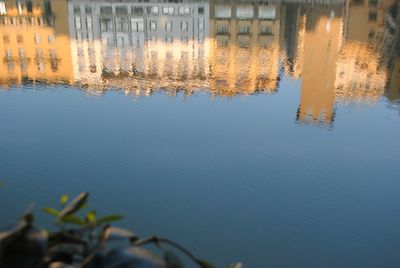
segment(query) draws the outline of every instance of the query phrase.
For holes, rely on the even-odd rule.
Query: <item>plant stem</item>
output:
[[[138,240],[134,242],[133,243],[134,246],[142,246],[149,243],[157,243],[155,244],[161,243],[168,244],[178,249],[185,254],[192,260],[197,264],[199,264],[199,260],[187,249],[182,246],[176,242],[167,238],[165,238],[154,236],[149,237],[144,239]]]

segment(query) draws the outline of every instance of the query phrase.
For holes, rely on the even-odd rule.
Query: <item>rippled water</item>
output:
[[[198,254],[220,265],[236,261],[243,261],[246,267],[398,267],[400,247],[400,159],[400,62],[398,42],[399,32],[396,1],[285,1],[185,1],[181,3],[121,1],[55,0],[51,1],[0,1],[0,180],[6,184],[0,191],[0,225],[16,217],[33,201],[40,207],[55,203],[60,195],[90,191],[92,204],[104,212],[119,212],[126,215],[123,225],[141,234],[156,233],[174,238]],[[38,221],[46,222],[44,214]]]

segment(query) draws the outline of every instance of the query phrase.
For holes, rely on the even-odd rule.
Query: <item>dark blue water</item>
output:
[[[174,238],[217,264],[241,261],[250,267],[397,267],[400,244],[399,150],[400,119],[398,111],[388,109],[384,100],[367,107],[347,106],[338,108],[334,130],[295,124],[295,116],[299,97],[298,82],[283,79],[281,92],[273,96],[261,95],[213,100],[206,94],[199,94],[187,99],[181,96],[174,98],[161,94],[135,100],[117,92],[111,92],[101,97],[88,96],[74,88],[55,86],[28,88],[0,93],[0,120],[1,124],[0,147],[1,178],[6,184],[0,195],[1,223],[20,214],[32,200],[38,208],[56,203],[60,194],[67,193],[71,195],[90,190],[92,204],[101,212],[117,212],[125,215],[124,225],[143,235],[156,233]],[[49,220],[44,214],[40,221]]]
[[[400,266],[400,18],[397,1],[300,1],[240,1],[183,1],[176,3],[161,1],[122,1],[51,0],[51,5],[38,2],[34,14],[21,2],[18,8],[7,2],[0,6],[0,186],[0,226],[11,223],[34,201],[37,223],[48,227],[52,219],[39,210],[44,207],[57,205],[62,194],[73,196],[85,191],[90,191],[90,204],[99,214],[122,213],[125,219],[118,225],[129,228],[142,236],[154,234],[172,238],[186,246],[197,255],[221,266],[238,261],[250,268],[278,267],[315,268],[355,267],[366,268],[394,268]]]

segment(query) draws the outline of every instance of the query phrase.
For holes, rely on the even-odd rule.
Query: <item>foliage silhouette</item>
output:
[[[184,263],[172,249],[185,255],[199,268],[214,268],[215,266],[204,260],[198,258],[185,248],[172,240],[156,236],[141,238],[132,231],[122,228],[112,226],[109,224],[122,219],[122,215],[112,214],[99,217],[95,210],[88,209],[89,194],[84,191],[71,201],[67,195],[61,195],[60,200],[61,209],[49,207],[43,208],[44,212],[54,217],[57,230],[53,232],[34,226],[34,217],[31,209],[27,212],[13,225],[0,232],[0,267],[37,268],[74,268],[78,267],[89,268],[185,268]],[[153,245],[158,249],[158,253],[147,249],[147,245]],[[226,266],[226,268],[242,268],[241,263]],[[84,217],[77,215],[82,213],[85,209]]]

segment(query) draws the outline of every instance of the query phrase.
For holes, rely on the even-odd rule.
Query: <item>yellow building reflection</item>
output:
[[[211,86],[211,91],[221,95],[251,94],[257,92],[275,92],[278,86],[279,72],[280,32],[281,34],[280,26],[281,6],[278,4],[225,3],[216,1],[211,5],[210,28],[211,43],[210,56],[210,64],[212,73]]]
[[[391,75],[388,86],[387,93],[387,98],[391,101],[395,102],[399,102],[400,100],[400,55],[396,55],[396,56],[393,60],[391,68]]]
[[[54,82],[73,83],[71,57],[69,46],[65,45],[69,43],[68,28],[67,5],[67,0],[55,0],[51,1],[41,0],[36,1],[4,1],[2,7],[2,13],[0,17],[0,55],[1,59],[0,70],[0,85],[5,86],[30,82]]]
[[[301,90],[301,95],[297,118],[300,122],[323,125],[330,125],[334,119],[334,105],[335,101],[334,94],[335,90],[336,68],[336,61],[341,46],[343,23],[342,13],[343,9],[340,7],[333,7],[329,9],[324,8],[306,7],[304,11],[306,29],[302,45],[303,57],[302,55],[303,62],[301,75],[302,79]]]
[[[377,101],[384,94],[386,85],[388,78],[387,68],[388,62],[388,53],[390,50],[392,35],[389,28],[384,26],[384,19],[387,14],[388,9],[395,1],[369,1],[353,0],[349,2],[347,19],[346,20],[347,27],[344,39],[344,43],[337,60],[338,64],[336,83],[336,99],[341,102],[370,102]]]

